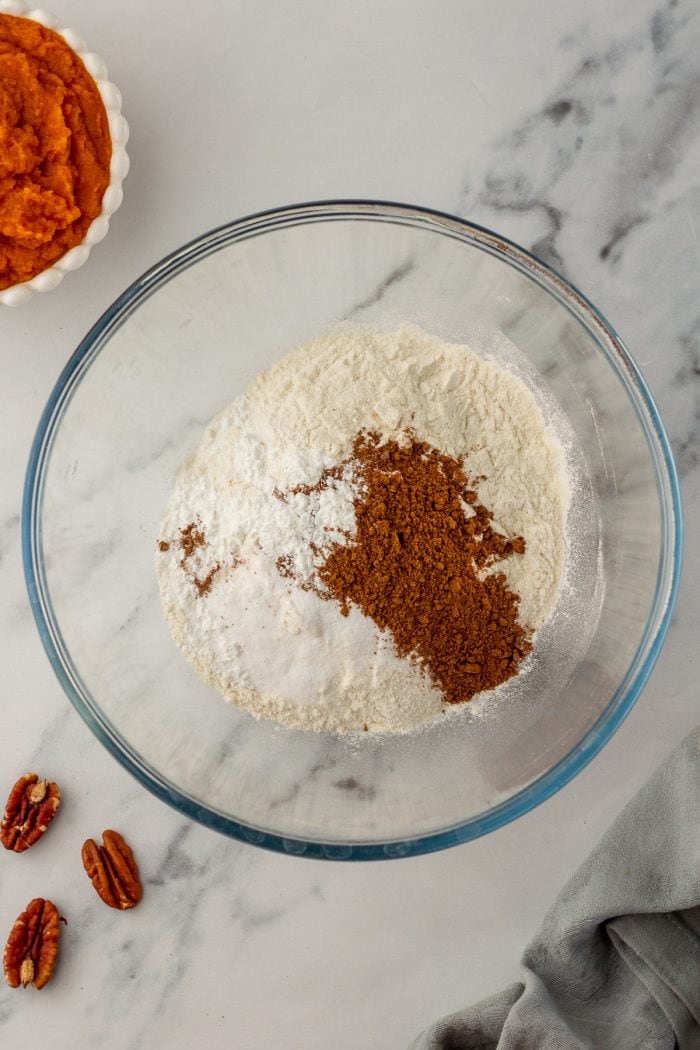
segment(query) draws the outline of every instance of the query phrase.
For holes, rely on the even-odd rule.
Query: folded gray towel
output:
[[[546,917],[542,928],[523,955],[523,979],[498,995],[435,1023],[413,1045],[413,1050],[623,1050],[700,1050],[700,730],[696,730],[678,747],[611,826],[596,849],[567,884]]]

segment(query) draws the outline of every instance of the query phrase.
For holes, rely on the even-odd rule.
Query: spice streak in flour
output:
[[[229,699],[254,714],[297,727],[320,730],[405,730],[433,719],[448,705],[465,701],[514,675],[554,605],[564,566],[568,484],[563,450],[525,384],[508,370],[412,328],[385,334],[344,326],[291,353],[256,379],[250,388],[210,424],[195,455],[180,471],[161,530],[156,557],[163,607],[175,639],[200,674]]]
[[[530,632],[518,622],[518,596],[507,589],[505,575],[481,571],[510,556],[524,554],[524,538],[507,539],[491,528],[492,514],[478,502],[475,483],[467,478],[459,462],[438,452],[405,431],[399,441],[382,442],[378,433],[356,435],[350,460],[359,487],[355,501],[356,531],[350,542],[336,542],[310,581],[297,578],[283,556],[277,561],[278,571],[326,599],[336,599],[345,617],[354,604],[381,629],[390,632],[397,654],[420,663],[449,703],[463,703],[485,689],[493,689],[517,673],[520,661],[531,649]],[[315,488],[320,489],[342,468],[329,468]]]

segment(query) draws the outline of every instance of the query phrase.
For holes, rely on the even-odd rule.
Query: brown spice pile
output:
[[[200,521],[194,521],[180,529],[176,542],[182,552],[182,557],[179,564],[196,589],[199,597],[209,593],[216,575],[221,567],[220,563],[215,563],[209,570],[205,576],[200,576],[190,562],[193,557],[198,550],[206,550],[207,543],[205,534]],[[167,552],[171,545],[171,541],[162,540],[158,541],[158,549],[162,552]]]
[[[179,544],[183,552],[183,562],[187,561],[195,552],[198,548],[202,549],[206,547],[206,539],[203,528],[198,523],[193,521],[180,530]]]
[[[519,596],[508,590],[505,573],[493,573],[480,578],[481,571],[511,555],[525,552],[524,538],[507,539],[492,530],[492,513],[477,501],[476,489],[459,462],[409,435],[405,447],[393,440],[381,445],[379,435],[362,433],[354,441],[352,458],[362,493],[356,502],[356,533],[349,545],[335,545],[317,572],[325,591],[338,601],[345,616],[354,603],[381,628],[391,632],[398,655],[420,660],[449,703],[463,703],[482,690],[492,689],[516,674],[521,660],[532,649],[531,632],[518,623]],[[321,488],[339,471],[334,468],[318,481]],[[288,565],[277,566],[285,576]],[[468,517],[464,504],[474,512]]]

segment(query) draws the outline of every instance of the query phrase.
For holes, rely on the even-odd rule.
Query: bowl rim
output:
[[[532,253],[490,229],[448,213],[416,205],[368,199],[317,200],[257,212],[225,223],[187,242],[148,269],[120,295],[89,330],[65,365],[47,401],[33,440],[25,478],[21,525],[24,572],[31,607],[43,646],[56,675],[70,701],[106,749],[147,789],[177,810],[204,825],[236,839],[286,854],[333,860],[370,860],[415,856],[469,841],[503,826],[537,806],[561,789],[592,760],[620,726],[645,686],[666,637],[678,593],[682,555],[683,523],[679,482],[670,444],[657,408],[641,372],[612,325],[578,289]],[[312,222],[345,220],[385,221],[426,228],[481,248],[517,269],[552,293],[593,335],[626,389],[641,422],[656,473],[661,509],[662,529],[658,575],[651,610],[635,655],[608,704],[582,739],[554,766],[501,803],[461,823],[419,835],[415,838],[365,843],[297,839],[249,825],[196,800],[146,764],[97,707],[86,700],[89,695],[63,647],[44,572],[41,518],[44,482],[54,438],[62,416],[83,375],[113,333],[158,288],[199,259],[227,245],[277,229]]]

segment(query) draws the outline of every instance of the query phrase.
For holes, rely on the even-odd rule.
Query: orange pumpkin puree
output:
[[[47,268],[83,239],[90,223],[100,213],[102,198],[108,185],[112,149],[107,116],[97,85],[80,59],[59,34],[25,18],[0,14],[0,290],[29,279]]]

